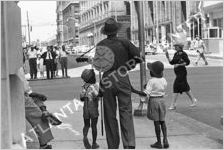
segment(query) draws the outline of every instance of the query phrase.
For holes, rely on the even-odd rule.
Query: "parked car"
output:
[[[149,54],[155,55],[157,51],[156,45],[154,44],[148,44],[150,45],[146,45],[145,48],[145,53],[146,55]]]

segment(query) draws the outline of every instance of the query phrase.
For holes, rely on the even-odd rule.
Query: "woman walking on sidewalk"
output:
[[[184,92],[187,94],[191,101],[192,102],[191,107],[196,106],[197,100],[193,95],[190,89],[190,87],[187,80],[187,71],[185,66],[189,65],[190,61],[187,54],[183,50],[183,48],[185,41],[183,37],[178,35],[179,34],[178,32],[176,38],[174,38],[174,45],[176,52],[172,60],[170,58],[167,49],[164,49],[166,56],[166,57],[171,65],[174,65],[174,70],[176,77],[173,86],[174,97],[170,107],[169,110],[172,110],[176,109],[176,102],[179,94],[183,94],[181,93]]]

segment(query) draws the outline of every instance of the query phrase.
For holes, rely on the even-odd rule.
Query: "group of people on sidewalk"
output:
[[[40,75],[43,79],[44,77],[44,71],[46,67],[46,74],[47,79],[52,79],[58,76],[58,66],[60,63],[62,72],[62,77],[69,77],[67,71],[67,58],[69,53],[66,50],[64,45],[61,47],[59,47],[51,45],[52,46],[47,46],[47,51],[44,52],[36,46],[34,46],[28,47],[27,53],[24,49],[24,59],[26,59],[26,57],[29,61],[30,73],[30,79],[37,79],[37,74],[39,70],[40,73]]]
[[[169,145],[167,131],[165,120],[166,112],[165,97],[165,93],[167,86],[167,82],[163,75],[164,65],[160,60],[153,63],[147,63],[147,66],[150,72],[151,77],[146,86],[144,91],[139,91],[133,88],[130,82],[128,71],[134,68],[137,63],[141,63],[143,61],[140,55],[140,50],[129,41],[125,39],[121,39],[117,37],[117,33],[121,25],[113,18],[109,18],[105,23],[103,28],[101,29],[101,33],[107,35],[107,38],[99,42],[96,47],[96,53],[100,53],[99,57],[89,58],[90,63],[97,68],[100,68],[100,71],[104,70],[100,83],[96,83],[96,77],[93,69],[85,69],[82,73],[81,77],[83,81],[82,89],[80,95],[80,99],[84,102],[83,111],[84,126],[83,131],[83,142],[86,149],[94,148],[93,149],[100,147],[96,142],[97,138],[97,127],[96,129],[99,114],[98,109],[98,102],[101,96],[103,99],[103,112],[107,144],[109,149],[119,149],[120,140],[118,123],[116,114],[118,109],[119,113],[121,136],[123,143],[123,149],[133,149],[136,147],[135,136],[135,132],[133,120],[132,108],[131,93],[135,93],[147,101],[148,104],[147,109],[147,117],[154,122],[156,136],[158,140],[150,147],[157,148],[169,148]],[[171,60],[166,48],[164,48],[165,53],[168,60],[171,65],[174,65],[174,70],[176,77],[173,87],[174,99],[169,109],[171,110],[176,109],[176,103],[178,95],[184,92],[188,95],[191,101],[191,107],[196,106],[197,100],[193,95],[190,89],[190,87],[187,81],[187,71],[185,66],[189,65],[190,61],[187,54],[183,51],[184,41],[179,37],[174,40],[174,45],[176,52]],[[92,129],[92,134],[93,140],[91,145],[87,137],[90,126]],[[102,69],[98,63],[102,63],[106,69]],[[161,130],[163,134],[163,142],[161,142]],[[103,60],[109,60],[107,62]]]
[[[98,108],[99,102],[103,102],[103,113],[107,144],[109,149],[118,149],[120,144],[120,135],[117,118],[117,108],[119,111],[119,115],[121,135],[124,149],[136,149],[136,144],[135,131],[132,110],[132,106],[131,93],[139,94],[138,95],[147,102],[147,115],[148,119],[153,121],[156,138],[156,142],[150,145],[153,148],[170,148],[166,124],[166,100],[165,93],[167,86],[167,80],[163,77],[164,65],[160,60],[152,63],[146,63],[150,73],[150,78],[145,87],[144,91],[137,90],[132,86],[129,78],[128,71],[135,68],[136,64],[140,63],[144,61],[140,54],[140,50],[129,41],[125,39],[118,38],[117,34],[121,26],[114,18],[109,18],[105,23],[100,32],[108,37],[101,41],[96,46],[96,53],[94,58],[87,58],[87,61],[104,73],[97,84],[94,69],[85,69],[80,76],[83,81],[80,94],[80,100],[84,103],[83,110],[83,120],[84,124],[83,131],[83,142],[86,149],[95,149],[100,147],[97,142],[97,126],[99,114]],[[191,107],[196,106],[197,100],[193,95],[187,80],[187,73],[186,66],[189,65],[190,61],[187,54],[183,51],[184,41],[182,37],[182,33],[177,32],[176,34],[181,36],[175,36],[174,41],[174,45],[176,52],[171,60],[166,48],[164,47],[165,54],[170,64],[174,66],[174,70],[176,77],[173,86],[173,92],[174,94],[173,101],[169,109],[171,110],[176,109],[176,102],[179,94],[186,93],[189,97],[191,101]],[[46,107],[43,103],[44,102],[38,103],[32,98],[32,92],[29,86],[27,86],[24,74],[21,73],[24,81],[25,96],[26,112],[26,117],[33,127],[39,124],[43,124],[42,128],[48,128],[53,119],[53,122],[56,126],[62,122],[47,112]],[[43,134],[36,128],[35,130],[38,135],[40,144],[40,148],[52,148],[48,143],[54,138],[50,130]],[[46,65],[48,64],[52,65],[51,59],[55,57],[51,47],[48,47],[48,51],[42,54]],[[88,133],[90,126],[92,130],[92,144],[90,144],[88,137]],[[49,68],[48,78],[52,77],[52,73]],[[163,134],[163,140],[161,140],[161,130]]]

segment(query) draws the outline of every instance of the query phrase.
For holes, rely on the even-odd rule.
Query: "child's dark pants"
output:
[[[89,128],[90,128],[90,122],[91,120],[92,135],[93,143],[92,141],[93,144],[96,143],[97,133],[97,128],[98,116],[97,118],[85,119],[84,117],[84,121],[83,136],[86,137],[87,137]]]

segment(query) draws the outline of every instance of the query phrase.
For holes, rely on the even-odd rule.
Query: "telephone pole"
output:
[[[139,42],[139,46],[141,53],[141,57],[143,60],[143,61],[140,65],[140,75],[141,87],[141,91],[145,90],[144,89],[144,85],[146,84],[146,72],[145,55],[145,38],[144,23],[144,19],[143,6],[143,2],[145,1],[135,1],[134,4],[136,9],[138,20],[138,32]],[[137,116],[141,116],[143,115],[145,111],[143,109],[143,103],[144,102],[140,101],[138,108],[134,110],[134,115]]]
[[[28,10],[27,12],[27,20],[28,32],[29,44],[30,46],[30,30],[29,21]]]

